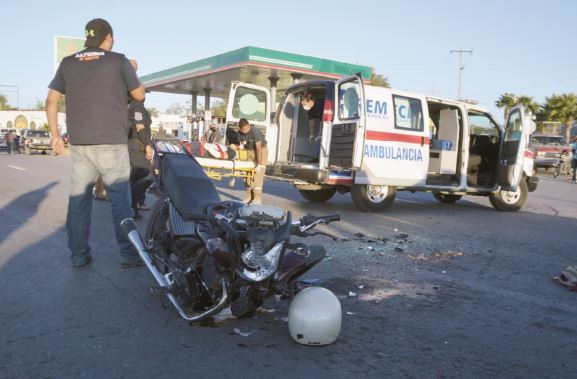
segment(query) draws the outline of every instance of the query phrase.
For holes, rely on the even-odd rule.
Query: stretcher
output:
[[[214,180],[221,180],[225,178],[241,178],[245,180],[253,180],[256,168],[255,163],[251,161],[210,158],[197,156],[196,151],[193,152],[190,146],[183,145],[179,140],[159,140],[155,142],[157,150],[161,153],[169,153],[186,154],[186,150],[200,164],[207,176]]]
[[[203,168],[208,177],[215,180],[221,180],[225,178],[239,178],[252,180],[254,177],[256,167],[254,162],[250,161],[236,160],[225,160],[212,158],[194,157]]]

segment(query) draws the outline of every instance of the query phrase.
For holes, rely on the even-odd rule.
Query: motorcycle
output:
[[[132,219],[124,219],[121,224],[128,237],[157,283],[151,291],[167,297],[183,319],[193,322],[203,321],[217,314],[229,306],[233,315],[240,318],[252,315],[263,303],[266,298],[273,295],[292,297],[303,287],[297,279],[325,258],[326,252],[323,246],[291,242],[291,236],[307,237],[317,235],[323,235],[334,238],[327,233],[311,231],[315,226],[341,220],[338,214],[319,217],[308,215],[293,223],[291,213],[270,205],[255,205],[231,200],[221,201],[214,185],[191,154],[178,143],[167,141],[153,141],[154,158],[153,170],[158,200],[152,209],[143,239]]]

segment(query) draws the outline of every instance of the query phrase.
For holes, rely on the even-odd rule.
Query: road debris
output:
[[[238,328],[234,328],[235,335],[236,334],[237,334],[243,337],[247,337],[254,333],[254,330],[253,330],[249,332],[243,332],[239,329]]]

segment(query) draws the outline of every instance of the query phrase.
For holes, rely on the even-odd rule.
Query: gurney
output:
[[[182,142],[175,140],[161,140],[155,142],[159,152],[177,153],[184,154],[188,151],[204,170],[207,176],[214,180],[221,180],[227,178],[239,178],[253,180],[256,168],[254,162],[250,161],[212,158],[199,156],[198,146],[190,143]]]
[[[250,161],[236,160],[227,160],[211,158],[195,157],[197,161],[203,168],[206,174],[212,179],[217,180],[221,180],[225,178],[232,178],[253,179],[256,167],[254,162]]]

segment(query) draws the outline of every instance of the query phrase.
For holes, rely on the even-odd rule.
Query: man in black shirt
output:
[[[131,99],[129,106],[129,125],[128,146],[131,168],[130,181],[132,200],[132,207],[134,211],[134,218],[140,218],[139,209],[144,209],[143,206],[145,200],[146,190],[152,182],[150,178],[150,160],[152,159],[151,132],[150,126],[152,122],[150,115],[144,106],[143,102]]]
[[[240,149],[247,151],[248,160],[254,161],[255,165],[255,169],[254,178],[246,180],[246,185],[245,202],[250,203],[261,204],[262,200],[262,193],[268,153],[267,148],[267,143],[264,137],[260,131],[249,123],[246,119],[242,118],[239,121],[239,130],[238,137]]]
[[[85,29],[86,39],[85,50],[64,58],[50,84],[45,106],[52,139],[53,150],[58,154],[63,154],[64,144],[57,127],[57,105],[61,96],[65,95],[67,126],[69,137],[72,170],[67,220],[68,246],[71,252],[71,259],[73,267],[81,267],[91,262],[89,241],[92,201],[92,188],[99,173],[102,177],[112,206],[112,215],[115,233],[124,267],[131,267],[141,264],[138,254],[119,225],[124,218],[132,217],[129,182],[130,167],[127,144],[128,128],[128,116],[127,111],[128,95],[137,100],[144,100],[144,90],[130,61],[124,55],[110,51],[114,43],[113,31],[108,22],[102,19],[94,19],[87,23]]]

